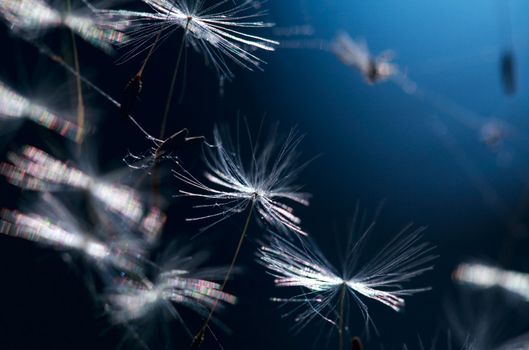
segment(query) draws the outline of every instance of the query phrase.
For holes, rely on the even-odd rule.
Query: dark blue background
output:
[[[295,125],[306,137],[300,148],[307,159],[320,154],[300,176],[299,183],[314,195],[310,208],[297,208],[304,226],[330,260],[338,264],[338,253],[356,204],[372,214],[384,199],[384,209],[366,253],[367,257],[411,221],[428,227],[424,238],[437,246],[435,270],[411,282],[415,286],[432,285],[433,291],[409,297],[405,312],[397,314],[382,305],[367,301],[380,334],[372,333],[371,347],[396,349],[406,342],[416,347],[418,334],[428,343],[437,333],[444,341],[446,300],[457,299],[450,275],[457,263],[469,258],[481,258],[513,269],[528,270],[525,196],[529,172],[528,75],[529,4],[523,0],[509,2],[518,87],[515,96],[504,95],[499,72],[499,54],[509,44],[500,26],[499,1],[368,1],[294,0],[267,2],[271,19],[280,27],[311,24],[315,31],[313,37],[277,37],[281,41],[296,42],[301,46],[309,46],[313,39],[331,40],[339,29],[366,39],[372,52],[394,50],[397,64],[422,91],[431,91],[470,112],[459,117],[443,102],[440,109],[433,99],[405,93],[391,81],[374,86],[366,85],[358,73],[344,66],[329,52],[307,48],[294,49],[280,48],[274,53],[256,53],[267,62],[263,72],[249,72],[232,65],[236,78],[225,86],[224,96],[219,96],[218,82],[212,67],[206,67],[201,56],[190,50],[186,67],[186,79],[179,78],[178,92],[186,85],[182,104],[173,103],[168,129],[175,131],[187,126],[194,135],[211,135],[213,124],[234,124],[244,116],[253,131],[264,118],[265,125],[279,120],[283,133]],[[60,254],[26,242],[4,237],[0,243],[1,288],[0,297],[0,348],[5,349],[111,349],[119,345],[124,330],[111,327],[107,317],[85,287],[86,271],[77,264],[65,264]],[[293,318],[280,318],[284,310],[267,299],[273,296],[285,296],[296,291],[275,290],[270,276],[253,259],[263,229],[253,222],[239,262],[244,269],[227,288],[240,298],[240,303],[219,316],[233,331],[232,335],[217,333],[225,349],[289,349],[336,348],[336,332],[320,319],[299,333],[292,332]],[[50,104],[74,111],[71,76],[11,34],[2,26],[3,55],[0,76],[26,94],[43,95]],[[150,146],[132,126],[121,121],[114,107],[85,87],[90,120],[99,127],[81,158],[86,161],[95,154],[101,174],[123,166],[121,159],[128,149],[139,154]],[[181,35],[176,33],[155,54],[144,75],[144,88],[135,115],[151,133],[157,134]],[[139,59],[116,66],[113,59],[78,40],[82,72],[115,97],[141,64]],[[64,159],[75,155],[75,148],[28,122],[18,129],[6,124],[2,145],[4,152],[26,143],[38,145]],[[163,244],[175,238],[185,241],[201,227],[184,223],[183,218],[193,215],[192,201],[184,198],[171,199],[181,185],[168,174],[162,190],[171,201]],[[228,264],[244,220],[241,216],[217,226],[192,243],[212,251],[211,265]],[[480,142],[479,127],[466,126],[472,112],[481,123],[494,116],[516,132],[508,132],[496,151]],[[2,202],[9,208],[36,198],[2,183]],[[44,42],[69,55],[69,33],[58,30],[41,37]],[[189,341],[173,320],[164,325],[173,341],[166,348],[186,348]],[[191,171],[201,172],[200,149],[189,149],[180,158]],[[525,326],[510,316],[497,340],[520,333]],[[351,308],[351,334],[363,334],[363,323],[357,308]],[[194,314],[183,312],[192,330],[201,324]],[[480,188],[495,194],[499,200],[486,199]],[[445,126],[444,137],[439,135],[439,125]],[[124,172],[127,180],[139,174]],[[505,153],[511,161],[500,162]],[[218,347],[209,342],[203,349]]]

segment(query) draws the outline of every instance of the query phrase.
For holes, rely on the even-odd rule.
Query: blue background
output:
[[[498,60],[509,41],[501,26],[500,1],[369,1],[293,0],[268,2],[264,6],[270,9],[269,18],[279,27],[311,25],[315,33],[310,37],[275,37],[280,41],[301,47],[295,50],[281,45],[275,53],[256,53],[265,60],[264,71],[249,72],[232,64],[236,79],[225,84],[223,97],[219,95],[218,82],[212,67],[206,67],[201,56],[190,50],[186,66],[186,77],[178,80],[178,92],[186,85],[182,103],[174,103],[168,128],[174,131],[187,126],[194,135],[210,135],[214,123],[235,126],[236,121],[246,117],[251,130],[278,120],[284,134],[294,125],[306,136],[300,147],[306,160],[319,155],[303,172],[298,180],[313,197],[310,208],[296,208],[304,226],[328,258],[338,265],[346,227],[357,205],[371,215],[383,201],[383,210],[365,254],[372,254],[409,222],[428,227],[424,237],[436,247],[435,270],[411,282],[412,286],[431,286],[434,290],[408,298],[405,313],[395,313],[379,303],[367,302],[380,334],[371,331],[370,348],[399,349],[404,342],[417,349],[417,334],[428,344],[438,334],[441,348],[450,325],[446,320],[446,303],[458,305],[459,293],[452,284],[451,273],[460,261],[476,258],[527,272],[527,192],[529,176],[528,91],[529,3],[522,0],[509,2],[517,89],[513,96],[504,95]],[[83,285],[84,271],[67,263],[53,251],[9,238],[1,238],[0,258],[3,274],[0,321],[0,348],[111,349],[119,345],[125,330],[110,326],[108,319]],[[230,335],[218,332],[221,344],[227,349],[289,349],[336,348],[336,331],[319,319],[297,334],[292,329],[294,318],[280,318],[284,310],[267,299],[273,296],[288,296],[290,291],[274,289],[271,277],[253,260],[263,229],[253,222],[239,262],[244,269],[227,288],[240,298],[240,304],[219,316],[234,332]],[[71,92],[70,77],[28,45],[8,33],[5,26],[1,28],[4,48],[11,48],[2,55],[1,77],[25,92],[48,96],[46,100],[60,106]],[[364,38],[373,54],[389,49],[395,53],[395,63],[417,84],[419,93],[409,95],[391,81],[369,86],[357,72],[341,64],[330,52],[311,48],[313,40],[331,41],[338,31],[345,31],[355,38]],[[90,143],[101,173],[123,166],[121,159],[127,150],[139,153],[150,146],[133,127],[119,120],[115,109],[106,101],[86,88],[89,109],[99,129]],[[181,36],[178,32],[155,53],[144,77],[144,87],[136,114],[139,121],[155,134],[158,129]],[[116,97],[139,66],[140,58],[118,66],[107,56],[78,40],[82,72]],[[194,241],[212,251],[211,265],[228,264],[244,220],[243,216],[221,224]],[[3,138],[3,152],[29,142],[66,157],[74,152],[62,141],[28,123]],[[201,227],[184,223],[183,218],[194,215],[190,200],[173,198],[163,244],[177,238],[184,241]],[[495,150],[480,142],[480,127],[493,117],[502,122],[507,132]],[[174,320],[152,331],[173,339],[164,348],[185,348],[188,341]],[[498,315],[509,314],[493,343],[521,333],[526,325],[505,308]],[[4,206],[12,207],[23,201],[31,201],[32,196],[2,183]],[[193,172],[201,172],[200,151],[192,148],[179,156]],[[63,41],[68,49],[68,33],[58,30],[44,35],[41,40],[59,49]],[[350,310],[350,333],[365,336],[360,312],[354,306]],[[168,201],[181,185],[168,174],[163,188]],[[184,313],[193,328],[200,326],[195,315]],[[510,300],[523,315],[523,305]],[[461,107],[465,112],[459,115],[452,106]],[[203,348],[219,348],[213,341]],[[465,313],[465,307],[456,306],[457,312]],[[86,162],[90,155],[87,151],[81,158]],[[134,343],[125,341],[124,349]],[[274,37],[272,29],[265,34]]]

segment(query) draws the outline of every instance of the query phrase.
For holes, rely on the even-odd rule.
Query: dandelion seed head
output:
[[[163,38],[167,37],[177,28],[182,28],[185,32],[184,40],[188,41],[193,47],[204,54],[207,62],[212,62],[219,75],[228,78],[232,78],[233,74],[225,59],[228,59],[247,69],[259,68],[263,61],[250,52],[249,48],[273,51],[279,42],[247,33],[243,30],[269,27],[273,24],[260,21],[255,19],[264,15],[263,11],[252,13],[253,7],[246,2],[225,9],[221,7],[228,7],[229,1],[222,1],[209,7],[203,8],[204,1],[174,0],[142,0],[151,7],[155,12],[141,12],[122,10],[101,10],[100,14],[105,22],[113,22],[119,25],[129,24],[125,32],[129,34],[130,40],[125,40],[124,44],[132,47],[131,51],[125,56],[124,61],[134,56],[148,47],[147,43],[158,35],[161,31],[165,31]]]
[[[297,165],[299,154],[296,148],[303,138],[293,130],[282,143],[274,139],[275,129],[271,132],[271,136],[264,145],[251,144],[251,155],[248,163],[244,162],[242,156],[232,144],[229,134],[222,138],[218,128],[214,128],[215,147],[207,150],[205,154],[205,161],[208,169],[204,176],[208,184],[202,182],[181,167],[173,172],[176,177],[197,191],[180,190],[182,195],[204,199],[214,203],[196,206],[215,210],[210,214],[205,216],[187,219],[191,221],[213,218],[218,218],[215,223],[245,210],[249,204],[253,204],[257,213],[262,221],[283,232],[294,232],[304,235],[305,233],[300,227],[301,220],[294,214],[294,209],[286,202],[291,202],[308,206],[310,195],[300,191],[300,186],[293,184],[297,174],[305,164]]]
[[[396,311],[401,311],[405,305],[404,297],[430,289],[428,288],[405,288],[402,284],[432,268],[427,264],[436,257],[429,255],[433,247],[425,243],[420,243],[422,228],[409,233],[404,230],[391,241],[363,266],[357,266],[357,260],[362,243],[372,226],[366,230],[355,244],[348,248],[347,258],[342,275],[338,273],[331,264],[308,238],[304,238],[299,245],[276,235],[270,238],[270,243],[262,246],[257,257],[274,278],[275,285],[279,287],[301,287],[302,292],[294,297],[285,299],[276,298],[272,300],[288,303],[300,303],[308,306],[295,317],[300,329],[317,316],[332,324],[336,325],[336,306],[342,289],[355,301],[363,316],[367,327],[372,321],[368,308],[360,296],[378,301]]]
[[[340,32],[331,44],[330,49],[343,64],[356,69],[362,74],[366,82],[372,84],[386,80],[398,73],[397,67],[391,61],[392,55],[388,52],[376,56],[372,56],[365,42],[361,40],[354,40],[345,32]]]

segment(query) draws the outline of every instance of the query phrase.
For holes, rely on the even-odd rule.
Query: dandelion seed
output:
[[[76,140],[76,136],[80,133],[84,134],[86,132],[75,124],[60,117],[41,105],[32,102],[28,99],[17,93],[0,80],[0,119],[15,120],[20,120],[26,118],[34,122],[71,140]]]
[[[213,282],[221,278],[226,271],[222,268],[200,268],[207,255],[199,253],[191,254],[189,247],[184,247],[175,253],[170,253],[169,259],[160,268],[156,267],[153,282],[147,279],[135,280],[128,278],[117,279],[115,284],[105,298],[108,310],[115,323],[129,325],[133,331],[141,334],[135,338],[145,338],[146,327],[138,326],[143,323],[152,327],[152,321],[160,318],[160,316],[169,315],[180,322],[189,335],[192,335],[176,306],[182,306],[204,317],[214,308],[218,311],[225,306],[237,303],[237,297],[223,291],[220,284]],[[217,326],[224,327],[221,323],[217,322]]]
[[[94,20],[94,19],[79,13],[62,12],[51,7],[44,0],[4,0],[0,2],[0,14],[10,27],[13,30],[25,36],[33,37],[38,35],[43,31],[53,28],[60,27],[65,27],[71,30],[90,44],[108,52],[112,52],[112,45],[116,45],[126,40],[126,36],[118,30],[119,26],[114,29]]]
[[[500,59],[500,70],[504,91],[506,95],[514,95],[516,91],[516,63],[514,54],[511,48],[502,52]]]
[[[24,146],[19,154],[11,152],[7,155],[11,163],[0,163],[0,174],[4,175],[10,183],[16,186],[35,191],[59,191],[71,188],[87,191],[100,205],[95,206],[96,210],[107,218],[109,214],[108,211],[118,215],[119,219],[125,221],[129,227],[135,227],[144,219],[150,209],[145,209],[140,196],[135,190],[124,185],[113,183],[103,179],[93,177],[70,165],[56,159],[43,151],[32,146]],[[141,225],[141,229],[146,230],[153,229],[147,235],[156,238],[163,225],[150,225],[146,223],[145,227]],[[160,213],[160,218],[164,218],[164,214]]]
[[[188,129],[182,129],[169,137],[163,141],[152,138],[147,138],[155,144],[153,146],[148,154],[143,156],[137,156],[129,152],[123,160],[131,169],[138,169],[147,170],[144,176],[148,174],[152,174],[152,196],[154,205],[158,206],[160,178],[159,177],[159,165],[164,160],[169,160],[174,162],[178,162],[178,158],[177,153],[183,149],[196,141],[203,141],[204,137],[198,136],[188,137]],[[151,235],[147,234],[144,236],[150,241],[155,241]]]
[[[141,78],[141,74],[136,74],[127,84],[124,89],[120,102],[120,112],[123,119],[126,119],[130,114],[133,109],[134,105],[135,105],[143,86],[143,82]]]
[[[156,139],[152,137],[148,139],[154,144],[145,155],[135,155],[129,152],[123,159],[127,166],[133,169],[148,169],[149,171],[155,167],[155,165],[163,160],[168,160],[176,162],[178,161],[177,152],[196,141],[204,141],[204,136],[188,136],[189,130],[184,128],[164,140]]]
[[[367,327],[372,320],[367,307],[361,296],[378,301],[396,311],[401,311],[405,305],[404,297],[430,289],[428,288],[404,288],[401,284],[431,269],[433,266],[426,265],[436,257],[430,255],[433,247],[426,243],[419,243],[424,227],[409,232],[411,225],[405,228],[361,268],[356,266],[360,248],[373,227],[373,223],[352,247],[348,248],[347,260],[340,275],[313,243],[304,240],[299,246],[278,236],[272,237],[270,243],[262,247],[258,254],[260,261],[270,270],[270,274],[275,277],[275,285],[279,287],[300,287],[304,290],[301,294],[289,299],[274,298],[275,301],[288,302],[299,302],[307,305],[307,309],[296,316],[300,329],[317,316],[338,327],[338,321],[343,323],[345,308],[345,298],[349,295],[360,309]],[[340,324],[340,334],[342,335],[345,326]],[[338,316],[336,303],[338,299],[340,303]]]
[[[457,304],[453,303],[448,303],[447,316],[450,327],[457,341],[463,350],[481,350],[485,349],[504,350],[520,350],[529,348],[529,332],[521,335],[512,333],[513,326],[520,322],[510,301],[506,300],[503,295],[494,293],[482,293],[478,295],[472,293],[470,294],[463,294],[464,297]],[[519,308],[519,303],[514,307]],[[523,315],[520,315],[524,321]]]
[[[253,20],[264,15],[263,11],[251,13],[253,6],[247,2],[216,12],[230,1],[224,0],[204,9],[204,1],[174,0],[142,0],[156,12],[138,12],[123,10],[103,10],[99,11],[105,22],[113,22],[119,25],[130,23],[128,31],[131,39],[124,44],[134,47],[125,59],[132,57],[145,49],[147,42],[163,31],[162,40],[179,28],[186,29],[185,39],[195,48],[204,54],[208,62],[212,62],[219,74],[228,77],[233,77],[232,73],[225,59],[225,57],[248,69],[258,68],[263,61],[250,52],[250,48],[273,51],[278,42],[246,33],[241,30],[252,28],[264,28],[273,26],[273,24],[261,21]]]
[[[127,116],[134,106],[143,87],[142,76],[145,68],[159,42],[164,40],[179,28],[183,29],[184,33],[176,61],[161,126],[160,138],[164,138],[165,128],[185,43],[189,42],[196,50],[203,53],[207,62],[212,62],[218,74],[221,79],[234,77],[225,59],[225,57],[248,69],[259,68],[263,61],[251,53],[250,49],[261,49],[269,51],[273,51],[278,42],[242,32],[243,29],[269,27],[273,24],[251,20],[264,15],[264,12],[251,13],[252,5],[247,2],[219,12],[215,12],[229,1],[225,0],[206,8],[203,0],[196,1],[180,0],[142,0],[156,12],[138,12],[123,10],[99,10],[101,15],[105,22],[114,22],[118,26],[130,25],[128,30],[132,39],[126,44],[134,48],[123,58],[124,62],[150,47],[147,56],[138,72],[126,85],[122,98],[120,110],[122,115]],[[154,38],[154,42],[150,45],[146,44]]]
[[[479,137],[481,142],[489,147],[493,150],[498,150],[500,147],[502,142],[505,138],[507,130],[508,129],[497,120],[489,120],[482,124],[479,130]]]
[[[479,288],[487,289],[488,288],[499,287],[523,298],[524,300],[529,301],[529,275],[524,273],[510,271],[487,265],[479,263],[463,263],[458,266],[454,272],[453,277],[457,282],[470,285]]]
[[[112,309],[112,315],[117,323],[130,322],[144,317],[162,303],[168,303],[173,302],[185,306],[202,315],[206,314],[215,302],[216,300],[226,304],[236,304],[236,298],[230,294],[223,292],[219,290],[220,285],[216,283],[205,280],[187,277],[189,271],[172,270],[159,274],[155,283],[151,283],[145,280],[141,283],[135,282],[129,279],[121,279],[117,287],[118,292],[109,296],[109,305]]]
[[[397,67],[391,63],[392,55],[388,52],[382,54],[376,57],[372,56],[364,41],[354,41],[346,32],[340,32],[330,46],[331,50],[342,63],[353,68],[358,70],[362,75],[367,83],[373,84],[384,81],[395,75],[398,71]]]
[[[181,190],[181,195],[201,198],[212,202],[196,206],[202,209],[212,209],[213,213],[199,217],[189,218],[188,222],[212,218],[217,220],[206,229],[217,223],[245,210],[253,202],[260,219],[279,231],[291,231],[305,235],[300,226],[301,221],[294,213],[294,208],[282,201],[288,201],[308,206],[310,194],[300,192],[301,187],[293,184],[299,171],[308,163],[296,165],[300,155],[297,148],[303,137],[298,135],[295,130],[291,131],[280,147],[275,137],[277,129],[272,129],[266,143],[262,145],[252,144],[249,164],[245,164],[238,148],[234,147],[228,133],[223,139],[218,128],[214,128],[214,141],[215,147],[206,150],[205,160],[208,170],[204,175],[209,184],[205,184],[183,169],[173,171],[176,177],[197,190],[197,192]]]
[[[503,48],[500,54],[500,70],[504,93],[507,95],[514,95],[516,92],[516,73],[515,46],[513,38],[513,33],[511,13],[511,9],[508,2],[498,2],[498,11],[496,11],[500,25],[501,38],[503,42],[502,44]]]
[[[212,185],[205,185],[180,166],[179,171],[174,171],[175,177],[199,191],[195,192],[180,190],[182,196],[198,197],[214,203],[200,205],[196,207],[213,209],[216,211],[204,216],[186,219],[190,221],[214,218],[214,222],[208,226],[204,230],[228,218],[249,208],[247,217],[232,260],[221,289],[225,286],[236,261],[249,227],[250,220],[254,210],[264,222],[286,233],[292,231],[305,236],[299,225],[301,220],[293,214],[293,208],[281,202],[284,200],[292,201],[304,205],[308,205],[309,195],[301,192],[299,187],[292,184],[297,174],[306,163],[300,167],[295,164],[299,157],[296,147],[303,140],[293,129],[280,148],[274,138],[276,134],[276,128],[272,129],[271,136],[264,145],[251,144],[250,164],[245,165],[239,148],[235,149],[228,134],[223,140],[220,135],[219,128],[214,128],[214,142],[216,146],[206,152],[205,159],[208,170],[204,176]],[[203,341],[212,312],[193,340],[191,348],[199,348]]]
[[[45,211],[55,211],[54,215],[46,216],[35,214],[25,214],[16,210],[0,209],[0,233],[10,236],[53,247],[60,250],[78,253],[101,266],[107,266],[135,274],[140,274],[142,269],[137,258],[132,255],[126,245],[116,244],[108,244],[94,236],[84,233],[77,227],[76,222],[68,211],[48,194],[44,200]],[[58,218],[58,225],[52,223]]]

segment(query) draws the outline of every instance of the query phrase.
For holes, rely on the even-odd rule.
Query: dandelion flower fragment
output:
[[[357,261],[363,241],[371,229],[371,226],[351,248],[347,253],[347,260],[340,274],[311,241],[303,240],[299,246],[278,236],[271,238],[270,243],[263,245],[257,254],[261,262],[275,278],[275,285],[279,287],[301,287],[302,293],[289,299],[274,298],[275,301],[287,302],[298,302],[306,305],[307,309],[296,316],[297,324],[302,327],[315,318],[321,317],[335,326],[342,317],[338,316],[338,304],[343,305],[346,297],[350,296],[359,308],[365,320],[367,326],[371,320],[368,307],[362,299],[364,297],[377,301],[396,311],[401,311],[405,305],[404,297],[430,289],[426,288],[404,288],[402,284],[433,268],[429,264],[435,257],[430,254],[433,248],[427,243],[420,243],[423,227],[409,232],[410,227],[407,227],[362,266],[357,266]]]
[[[247,164],[243,159],[239,146],[235,147],[228,133],[222,138],[219,128],[214,128],[214,141],[215,147],[207,149],[205,155],[207,170],[204,176],[208,183],[202,182],[183,169],[175,170],[174,173],[177,178],[196,190],[180,190],[181,195],[200,198],[209,202],[205,204],[197,205],[197,208],[213,210],[211,214],[187,219],[193,221],[213,218],[217,220],[211,226],[235,214],[242,212],[250,206],[264,222],[273,228],[285,232],[294,232],[305,235],[300,226],[302,220],[294,214],[294,208],[287,202],[308,206],[310,195],[301,191],[301,186],[295,185],[296,176],[306,164],[298,164],[299,155],[297,147],[303,138],[293,129],[283,141],[276,140],[277,128],[272,129],[265,143],[259,145],[259,140],[254,144],[249,145],[251,149]]]
[[[266,12],[252,12],[253,6],[246,1],[236,5],[227,0],[220,1],[208,7],[204,7],[204,1],[176,0],[141,0],[152,8],[155,12],[140,12],[124,10],[100,10],[99,12],[105,23],[115,23],[119,26],[128,26],[126,31],[130,38],[125,44],[133,47],[128,57],[135,55],[148,47],[148,42],[159,36],[165,38],[178,29],[184,29],[184,40],[188,41],[194,48],[203,53],[207,61],[213,64],[219,75],[229,78],[234,76],[226,61],[226,58],[248,69],[257,68],[265,62],[251,52],[256,49],[268,51],[274,51],[279,42],[247,33],[244,30],[270,27],[274,25],[258,20]]]

